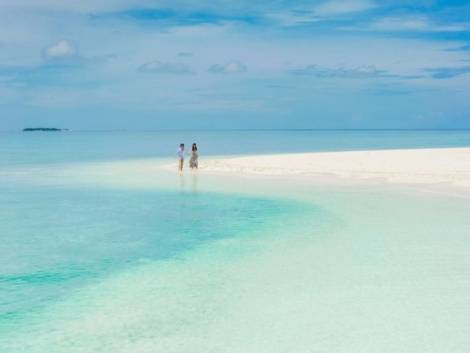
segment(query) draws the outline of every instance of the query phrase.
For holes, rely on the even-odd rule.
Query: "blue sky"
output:
[[[250,128],[470,128],[470,1],[397,0],[255,1],[210,1],[80,0],[0,0],[0,130],[18,129],[27,126],[56,126],[77,129]]]

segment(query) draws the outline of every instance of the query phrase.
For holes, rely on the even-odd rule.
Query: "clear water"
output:
[[[314,131],[302,130],[300,131],[178,131],[142,132],[64,132],[0,133],[0,167],[15,164],[59,163],[67,161],[120,160],[125,159],[174,156],[180,142],[188,145],[197,141],[202,155],[227,155],[322,151],[405,148],[453,147],[470,146],[470,131]]]
[[[108,167],[105,181],[96,162],[158,156],[173,156],[178,142],[197,140],[205,154],[237,154],[345,149],[470,146],[470,132],[311,132],[307,131],[265,132],[181,132],[132,133],[1,134],[0,179],[0,353],[35,352],[335,352],[468,352],[470,345],[470,281],[470,261],[470,203],[465,199],[379,187],[361,188],[325,188],[277,181],[225,179],[185,174],[182,178],[171,174],[139,176],[139,171]]]
[[[173,257],[211,241],[239,236],[263,227],[271,217],[285,216],[293,210],[292,205],[262,199],[207,193],[188,193],[153,190],[142,191],[112,190],[46,187],[36,188],[26,187],[6,188],[0,187],[2,238],[0,246],[0,324],[4,320],[21,318],[22,314],[46,305],[75,287],[100,278],[144,260],[160,260]]]

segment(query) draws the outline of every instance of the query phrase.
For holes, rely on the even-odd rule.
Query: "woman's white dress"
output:
[[[198,152],[196,151],[192,151],[191,157],[189,162],[190,168],[198,168]]]

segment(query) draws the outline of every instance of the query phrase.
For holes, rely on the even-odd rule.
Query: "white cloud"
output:
[[[338,68],[332,68],[324,67],[316,65],[309,65],[301,69],[291,70],[292,74],[313,76],[319,78],[361,78],[378,77],[388,74],[383,70],[379,70],[373,65],[362,66],[351,68],[340,67]]]
[[[161,62],[156,60],[144,64],[137,68],[139,72],[149,73],[172,74],[188,74],[192,73],[191,69],[186,65],[182,63]]]
[[[314,10],[315,15],[322,16],[327,16],[340,15],[360,12],[367,11],[376,7],[376,5],[373,1],[369,0],[332,0],[323,3],[316,7]]]
[[[86,13],[98,11],[105,11],[122,10],[134,6],[141,6],[145,5],[145,0],[90,0],[72,1],[50,0],[17,0],[13,1],[5,0],[0,0],[0,10],[5,11],[11,10],[32,11],[42,11],[47,10]]]
[[[51,59],[55,59],[68,58],[73,57],[77,55],[77,50],[76,48],[70,41],[66,40],[60,40],[60,41],[52,45],[45,48],[44,50],[44,54],[46,58]]]
[[[321,21],[322,19],[313,15],[312,11],[287,11],[283,12],[274,12],[266,14],[267,18],[277,22],[283,26],[295,26],[309,24]]]
[[[209,67],[208,71],[212,73],[221,74],[226,74],[241,73],[247,71],[247,66],[244,64],[238,61],[234,61],[224,64],[216,64]]]
[[[332,17],[367,11],[378,6],[371,0],[332,0],[324,2],[313,8],[292,10],[288,11],[266,13],[266,17],[278,22],[284,26],[295,26],[309,24],[327,20]]]
[[[373,30],[388,31],[424,31],[431,32],[458,32],[468,30],[470,27],[468,24],[440,25],[434,23],[424,16],[416,16],[412,17],[388,17],[380,19],[372,23],[369,28]]]

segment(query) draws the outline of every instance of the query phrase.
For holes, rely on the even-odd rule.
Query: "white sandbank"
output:
[[[351,179],[378,179],[394,183],[421,184],[427,184],[446,183],[458,186],[470,187],[470,148],[434,148],[427,149],[380,150],[366,151],[328,152],[268,155],[262,155],[202,160],[200,164],[200,170],[208,172],[240,174],[253,174],[273,176],[333,176]]]

